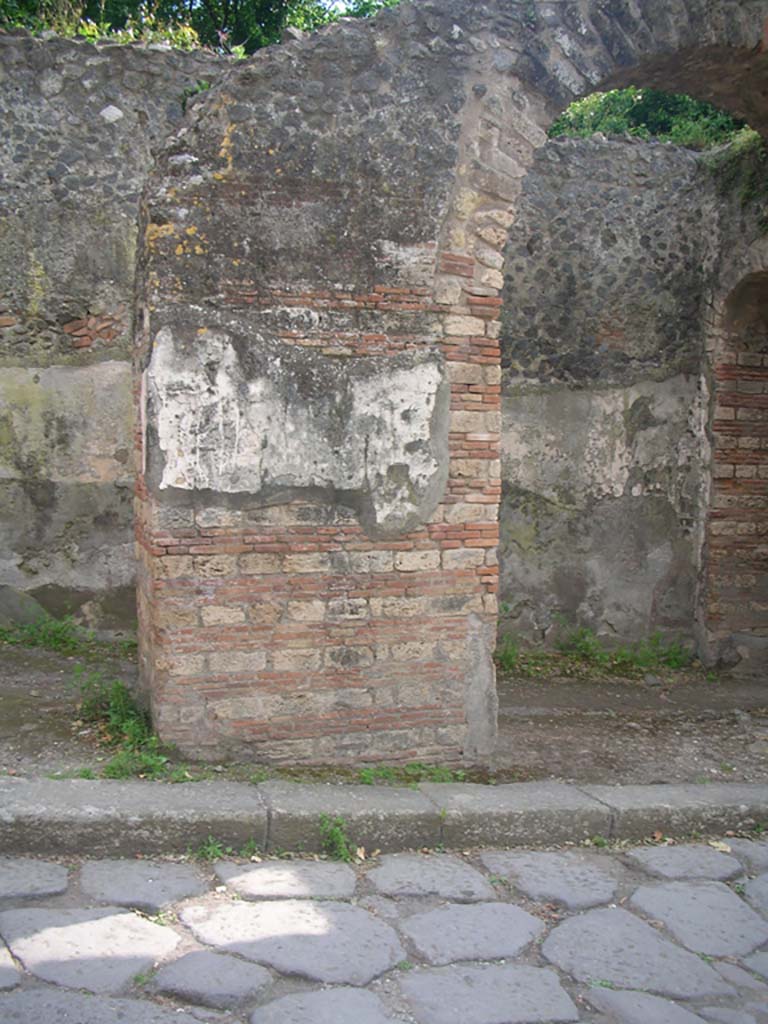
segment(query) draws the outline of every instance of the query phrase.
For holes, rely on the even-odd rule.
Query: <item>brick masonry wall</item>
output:
[[[709,641],[717,658],[746,670],[762,671],[768,661],[768,340],[764,307],[761,320],[726,326],[720,334],[713,367],[715,405],[712,426],[713,448],[713,481],[707,528],[706,580],[704,598]],[[746,278],[762,287],[764,304],[767,274]],[[731,296],[738,298],[740,287]]]

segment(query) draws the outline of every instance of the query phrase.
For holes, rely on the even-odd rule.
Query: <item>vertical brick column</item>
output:
[[[763,671],[768,660],[768,349],[765,323],[749,319],[738,325],[739,309],[735,309],[736,325],[723,334],[714,364],[715,404],[713,423],[713,481],[707,529],[706,558],[705,615],[711,652],[726,663],[745,669]]]

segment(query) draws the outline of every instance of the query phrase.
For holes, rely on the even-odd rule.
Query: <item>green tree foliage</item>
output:
[[[644,139],[655,138],[689,148],[702,149],[726,143],[745,127],[745,123],[710,105],[685,95],[666,93],[658,90],[629,87],[594,94],[575,102],[554,122],[549,132],[550,137],[564,136],[587,137],[597,132],[608,134],[627,134]]]
[[[344,16],[367,17],[384,8],[394,6],[398,0],[248,0],[0,0],[0,26],[22,26],[35,31],[51,29],[64,36],[82,35],[91,40],[107,36],[116,41],[165,41],[185,49],[200,45],[227,52],[250,53],[263,46],[277,41],[286,25],[310,31]]]

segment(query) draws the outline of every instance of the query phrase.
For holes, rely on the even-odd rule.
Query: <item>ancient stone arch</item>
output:
[[[431,759],[485,762],[494,746],[496,703],[492,660],[496,615],[500,412],[498,325],[504,245],[522,178],[553,117],[572,99],[602,85],[633,81],[684,89],[765,125],[768,71],[762,43],[768,0],[667,0],[663,3],[423,0],[388,11],[370,23],[348,22],[258,54],[197,100],[185,125],[161,157],[146,194],[140,258],[136,353],[141,421],[138,515],[142,676],[161,736],[191,755],[246,754],[273,760],[322,761]]]

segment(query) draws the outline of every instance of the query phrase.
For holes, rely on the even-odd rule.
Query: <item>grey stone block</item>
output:
[[[617,868],[613,861],[576,852],[534,852],[489,851],[481,854],[481,860],[490,873],[505,877],[526,895],[535,900],[556,901],[571,909],[584,909],[611,901],[617,889]]]
[[[567,920],[555,928],[542,945],[542,951],[546,959],[579,980],[589,984],[604,983],[620,987],[641,989],[664,996],[685,998],[726,994],[732,994],[733,990],[715,971],[697,956],[669,942],[649,925],[623,909],[608,908],[590,911]]]
[[[752,1014],[745,1011],[736,1009],[716,1006],[710,1007],[703,1007],[700,1011],[706,1019],[714,1024],[757,1024],[757,1020]]]
[[[68,987],[82,989],[97,993],[117,993],[129,985],[135,975],[152,967],[156,960],[171,953],[179,942],[179,936],[170,929],[150,922],[120,908],[108,907],[94,910],[25,908],[0,912],[0,934],[14,955],[30,973],[43,980]]]
[[[740,860],[702,844],[688,844],[686,845],[641,848],[628,853],[628,858],[644,870],[655,875],[671,879],[699,878],[724,881],[740,875],[743,869]]]
[[[594,1007],[607,1013],[619,1024],[704,1024],[703,1019],[691,1011],[659,997],[640,992],[596,988],[590,990],[587,995],[588,1000]]]
[[[82,865],[80,880],[83,891],[88,895],[100,901],[154,913],[169,904],[191,896],[201,895],[209,889],[200,871],[193,865],[144,860],[105,860],[87,862]]]
[[[755,872],[768,871],[768,842],[764,840],[752,840],[741,838],[729,838],[727,842],[734,856],[738,857],[746,866],[748,870]]]
[[[626,839],[641,839],[658,830],[672,836],[685,836],[697,831],[720,832],[749,828],[768,817],[768,791],[764,785],[735,783],[710,784],[605,786],[599,785],[588,785],[580,787],[584,793],[610,807],[612,814],[611,837]]]
[[[768,873],[764,873],[746,883],[745,890],[745,896],[748,902],[757,910],[768,918]]]
[[[434,896],[463,902],[495,900],[495,892],[483,875],[458,857],[447,854],[434,854],[430,855],[401,853],[382,856],[379,866],[370,870],[367,877],[378,893],[388,896]]]
[[[256,1010],[250,1018],[251,1024],[395,1024],[380,999],[372,993],[348,988],[336,988],[311,993],[290,995],[263,1006]]]
[[[9,952],[4,945],[0,945],[0,990],[5,990],[13,988],[20,982],[20,974]]]
[[[319,826],[320,816],[343,817],[350,840],[370,851],[377,849],[385,851],[437,846],[440,841],[440,820],[437,808],[422,794],[411,789],[367,786],[309,785],[275,781],[257,786],[270,812],[268,848],[322,852],[322,842]]]
[[[752,971],[760,975],[768,981],[768,952],[758,952],[744,959],[744,964]]]
[[[539,1024],[553,1024],[579,1020],[576,1007],[562,988],[555,973],[551,970],[518,965],[458,966],[418,970],[401,979],[400,987],[419,1024]]]
[[[164,1008],[143,1000],[110,998],[52,989],[19,990],[2,997],[2,1024],[91,1024],[200,1024],[200,1020],[189,1013],[173,1008]]]
[[[507,904],[497,903],[491,904],[483,903],[466,906],[448,906],[407,918],[400,927],[401,932],[413,943],[420,955],[433,965],[445,965],[459,961],[480,960],[494,960],[514,957],[544,931],[544,923],[520,908]]]
[[[748,989],[755,991],[768,992],[768,987],[765,983],[758,980],[754,975],[735,964],[728,962],[720,962],[713,965],[720,975],[730,984],[736,987]]]
[[[429,783],[422,784],[419,789],[432,801],[443,820],[443,841],[448,847],[541,845],[580,840],[598,834],[607,835],[610,827],[610,812],[604,805],[574,787],[555,782],[537,782],[495,786]]]
[[[208,907],[196,904],[183,909],[181,919],[201,942],[270,966],[283,973],[300,975],[318,981],[337,984],[364,985],[402,960],[405,954],[394,930],[362,909],[339,903],[287,900],[276,902],[230,904]]]
[[[57,895],[65,892],[68,882],[68,870],[60,864],[24,858],[1,858],[0,863],[0,900],[13,900]]]
[[[308,861],[279,861],[246,865],[222,861],[216,864],[214,869],[221,881],[240,895],[250,899],[283,898],[322,898],[341,899],[350,898],[354,893],[357,879],[354,872],[348,865]]]
[[[182,852],[204,843],[210,834],[235,846],[254,838],[261,846],[266,842],[266,809],[255,785],[224,782],[201,782],[182,786],[138,781],[28,779],[0,777],[0,849],[11,852],[25,852],[33,849],[42,853],[77,854],[87,849],[91,856],[104,856]]]
[[[11,586],[5,585],[0,585],[0,627],[11,627],[15,625],[28,625],[46,617],[47,613],[40,603],[32,596]]]
[[[631,904],[653,920],[662,922],[678,941],[694,952],[717,957],[739,957],[749,954],[768,940],[768,924],[731,890],[720,882],[701,881],[697,882],[672,882],[641,887],[631,896]]]
[[[272,983],[272,975],[261,966],[243,961],[227,955],[204,950],[190,953],[162,968],[153,979],[151,989],[164,995],[175,996],[186,1001],[220,1009],[231,1008],[255,997]]]

